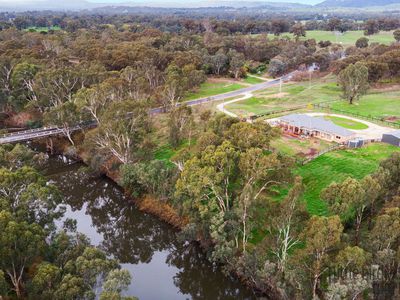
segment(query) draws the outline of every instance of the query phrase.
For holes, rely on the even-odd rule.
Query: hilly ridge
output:
[[[400,4],[400,0],[327,0],[317,5],[317,7],[352,7],[354,8],[359,7],[359,8],[375,6],[384,6],[394,4]]]

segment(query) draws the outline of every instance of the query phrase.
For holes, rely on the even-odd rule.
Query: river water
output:
[[[126,198],[119,187],[110,180],[103,178],[93,178],[80,171],[82,165],[66,161],[61,157],[50,159],[48,166],[44,170],[47,177],[64,193],[67,209],[66,218],[72,218],[77,220],[78,231],[87,235],[91,240],[92,244],[100,247],[110,256],[118,260],[122,267],[130,271],[133,280],[126,294],[137,297],[141,300],[208,299],[206,300],[223,299],[255,299],[254,294],[234,279],[225,276],[219,268],[210,264],[198,246],[194,244],[184,244],[177,239],[176,230],[167,224],[148,214],[141,212],[132,204]]]

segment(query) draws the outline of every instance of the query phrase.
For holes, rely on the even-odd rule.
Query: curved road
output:
[[[280,83],[280,81],[284,82],[290,80],[295,72],[292,72],[280,78],[265,82],[257,84],[234,91],[209,97],[192,100],[180,103],[177,105],[184,105],[193,106],[198,105],[209,102],[220,101],[261,90],[268,88]],[[37,129],[27,130],[9,134],[0,135],[0,144],[13,143],[31,140],[38,138],[46,137],[61,134],[63,133],[63,129],[56,127],[43,127]],[[159,114],[165,112],[164,108],[161,107],[157,108],[150,109],[150,114]],[[80,130],[83,126],[78,126],[72,129],[72,131]]]

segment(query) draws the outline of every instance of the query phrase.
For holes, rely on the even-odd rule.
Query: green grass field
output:
[[[330,102],[329,105],[334,109],[340,110],[345,113],[358,114],[367,117],[374,117],[400,124],[400,88],[392,88],[377,90],[371,90],[352,106],[342,99],[340,87],[336,84],[334,76],[330,75],[321,79],[315,79],[311,83],[311,88],[309,82],[302,82],[283,85],[282,89],[282,93],[279,94],[279,87],[273,87],[261,92],[256,93],[254,97],[227,105],[226,108],[236,114],[244,117],[277,111],[302,106],[307,108],[308,104],[312,104],[324,102]],[[366,129],[366,125],[356,122],[349,122],[348,120],[333,118],[332,121],[341,126],[351,129]],[[333,110],[332,113],[340,113]]]
[[[333,116],[325,116],[325,119],[332,121],[335,124],[348,129],[361,130],[367,129],[370,127],[369,126],[363,123],[355,121],[350,119]]]
[[[309,104],[312,103],[318,103],[328,101],[340,100],[340,90],[334,81],[332,77],[328,77],[328,78],[317,82],[313,82],[310,89],[309,82],[304,82],[284,85],[281,94],[279,94],[279,89],[277,86],[256,94],[254,97],[241,101],[227,105],[226,108],[238,115],[245,116],[281,110]]]
[[[338,101],[331,104],[332,108],[338,109],[352,113],[355,113],[369,117],[376,117],[382,119],[388,119],[392,121],[400,124],[400,88],[399,90],[389,91],[372,91],[368,94],[360,99],[359,101],[352,105],[345,101]]]
[[[302,176],[305,187],[305,191],[304,198],[307,204],[307,209],[311,214],[320,215],[327,215],[328,211],[327,204],[320,199],[320,192],[334,181],[341,182],[348,177],[360,179],[373,172],[378,168],[380,161],[390,156],[390,154],[396,151],[400,151],[398,147],[385,144],[372,144],[368,146],[358,149],[339,150],[325,154],[305,165],[299,167],[295,170],[295,174]],[[276,198],[282,199],[286,195],[287,189],[280,191],[280,195]]]
[[[184,98],[184,101],[193,100],[195,99],[207,97],[219,94],[225,93],[243,88],[245,87],[245,86],[239,83],[215,82],[204,82],[197,91],[188,93]]]
[[[329,31],[320,31],[314,30],[316,31],[307,31],[305,39],[315,39],[317,42],[322,41],[330,41],[333,43],[340,43],[347,46],[354,45],[359,38],[364,37],[364,32],[360,30],[361,31],[349,31],[343,34],[337,35],[333,32]],[[371,43],[392,44],[395,40],[392,31],[382,31],[377,34],[371,36],[367,36],[370,42]],[[288,36],[292,38],[293,36],[290,34],[286,34],[282,36]]]
[[[247,76],[247,77],[243,79],[243,82],[250,84],[256,84],[260,83],[265,82],[265,81],[256,77],[250,76],[251,75]]]
[[[58,26],[44,27],[39,27],[31,26],[33,27],[29,27],[25,29],[25,31],[29,31],[44,32],[48,32],[49,30],[53,30],[55,31],[60,30],[62,29]]]

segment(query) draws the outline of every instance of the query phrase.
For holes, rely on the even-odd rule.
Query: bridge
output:
[[[180,106],[182,105],[193,106],[216,101],[221,101],[249,93],[265,89],[280,83],[288,81],[293,77],[294,71],[280,78],[274,80],[261,83],[230,92],[213,96],[193,100],[179,103],[176,105]],[[64,129],[56,126],[51,126],[49,127],[44,127],[35,129],[20,131],[18,132],[0,135],[0,144],[17,143],[42,138],[59,135],[64,133]],[[164,113],[165,109],[161,107],[150,109],[150,114],[154,115]],[[68,130],[72,131],[77,131],[84,128],[96,126],[95,122],[88,125],[80,125]]]

